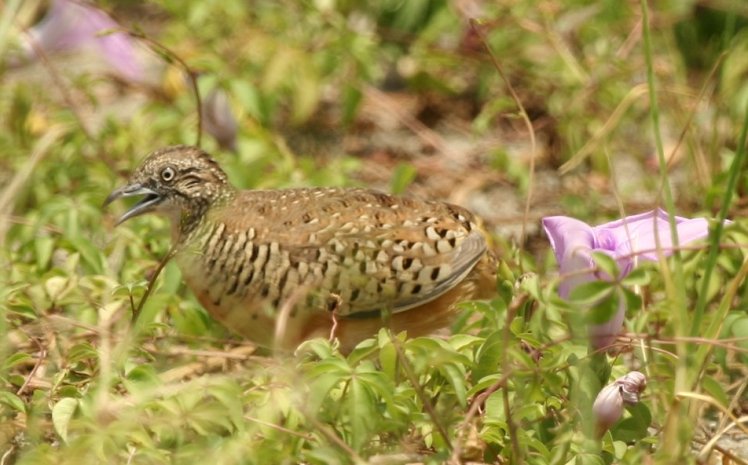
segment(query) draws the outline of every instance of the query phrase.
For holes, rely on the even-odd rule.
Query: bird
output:
[[[391,195],[366,188],[314,187],[261,190],[242,190],[235,188],[217,162],[205,151],[195,146],[177,145],[159,149],[146,156],[124,185],[112,191],[104,203],[104,207],[121,198],[134,196],[143,197],[116,220],[118,224],[150,212],[169,219],[174,257],[186,283],[210,315],[232,331],[263,347],[292,350],[305,341],[317,337],[338,338],[340,350],[349,353],[359,342],[376,334],[381,327],[389,327],[395,334],[405,331],[409,337],[428,335],[452,324],[459,311],[457,304],[465,300],[490,298],[495,292],[497,260],[477,217],[466,209],[446,202]]]

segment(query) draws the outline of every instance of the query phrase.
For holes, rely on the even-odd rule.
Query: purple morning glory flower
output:
[[[105,58],[115,73],[125,80],[136,83],[141,81],[143,74],[135,52],[133,41],[125,32],[105,33],[109,31],[120,29],[119,25],[103,11],[85,3],[72,0],[52,0],[49,11],[42,21],[29,30],[29,34],[35,42],[35,46],[47,53],[76,50],[85,47],[94,47],[101,56]],[[27,55],[35,56],[35,48],[27,44]]]
[[[660,209],[649,212],[631,216],[594,227],[572,217],[556,216],[543,218],[542,223],[554,251],[562,278],[559,288],[559,295],[564,298],[568,297],[572,289],[580,284],[602,278],[590,271],[593,267],[592,252],[605,252],[616,260],[622,276],[627,275],[632,269],[637,259],[656,260],[658,244],[655,234],[657,230],[661,252],[669,256],[672,252],[673,242],[667,213]],[[610,345],[615,339],[623,323],[625,312],[625,308],[622,303],[615,315],[607,323],[591,326],[590,333],[592,346],[597,349]],[[692,219],[675,217],[680,245],[706,237],[708,233],[708,221],[702,218]]]

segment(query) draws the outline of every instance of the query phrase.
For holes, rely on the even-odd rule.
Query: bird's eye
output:
[[[163,168],[160,174],[163,181],[168,182],[172,181],[174,178],[176,174],[176,173],[173,167],[168,166],[164,168]]]

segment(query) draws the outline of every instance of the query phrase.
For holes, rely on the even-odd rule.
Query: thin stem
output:
[[[709,237],[709,250],[704,269],[704,273],[694,313],[690,334],[695,335],[699,332],[706,304],[711,274],[716,265],[718,253],[720,249],[720,243],[725,221],[732,202],[733,194],[744,165],[746,156],[746,138],[748,134],[748,104],[747,104],[740,134],[734,158],[730,167],[728,179],[716,224]]]
[[[149,280],[146,290],[137,307],[133,312],[131,322],[133,327],[135,326],[144,306],[151,294],[155,286],[155,282],[161,272],[168,262],[176,253],[176,247],[171,247],[168,252],[161,261]]]
[[[438,432],[442,437],[448,449],[452,450],[453,448],[446,429],[440,420],[433,406],[420,385],[408,361],[402,348],[400,340],[393,336],[390,331],[390,339],[396,351],[398,358],[405,373],[422,403],[424,408],[431,419]]]
[[[49,75],[53,84],[57,88],[67,107],[70,111],[87,139],[97,145],[97,141],[93,133],[86,123],[67,85],[60,74],[55,65],[51,62],[44,49],[38,44],[36,40],[27,30],[22,30],[27,39],[34,53],[40,60],[43,66]]]
[[[521,253],[524,249],[526,236],[526,229],[528,221],[534,187],[535,167],[535,159],[537,151],[536,144],[537,146],[533,125],[526,110],[519,97],[503,70],[479,26],[479,21],[471,17],[470,22],[471,29],[480,39],[490,58],[492,63],[504,82],[519,111],[520,116],[525,124],[529,133],[530,143],[530,161],[527,187],[527,191],[519,244],[519,249]],[[518,261],[521,272],[523,271],[523,261],[520,257]]]
[[[143,40],[157,53],[163,57],[168,61],[172,61],[177,62],[189,78],[194,97],[196,102],[197,122],[197,132],[195,145],[200,147],[202,139],[202,103],[199,90],[197,83],[196,73],[190,68],[188,64],[169,48],[149,37],[142,32],[124,29],[123,31],[133,37]]]
[[[650,102],[650,113],[655,141],[662,186],[661,186],[669,221],[672,244],[676,248],[673,252],[674,262],[674,273],[672,274],[663,252],[658,252],[658,258],[667,294],[674,310],[673,315],[676,336],[688,334],[688,318],[686,304],[685,287],[676,285],[685,281],[680,251],[676,250],[679,245],[673,196],[668,180],[668,167],[664,152],[659,120],[659,110],[656,91],[648,4],[647,0],[641,0],[643,42]],[[671,409],[663,428],[663,452],[670,459],[682,458],[685,452],[683,435],[691,436],[689,422],[682,421],[687,413],[679,399],[674,399]],[[676,352],[679,356],[675,370],[674,387],[676,391],[686,390],[689,370],[688,345],[680,341],[676,345]],[[655,241],[659,247],[660,241],[658,231],[655,227]]]

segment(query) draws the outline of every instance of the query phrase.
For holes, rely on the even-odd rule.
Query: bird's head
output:
[[[199,147],[179,145],[161,149],[151,153],[131,175],[127,184],[114,190],[104,202],[104,207],[120,197],[143,196],[141,200],[134,205],[119,218],[117,224],[146,213],[155,212],[169,217],[175,225],[200,218],[211,204],[231,191],[226,174],[210,156]]]

